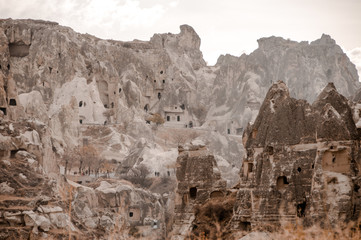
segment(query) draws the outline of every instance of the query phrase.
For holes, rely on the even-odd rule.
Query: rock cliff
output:
[[[333,83],[329,83],[318,96],[311,106],[306,100],[297,100],[290,96],[289,90],[284,82],[278,81],[271,86],[264,100],[254,124],[250,124],[244,132],[243,140],[246,151],[240,174],[241,180],[233,189],[221,190],[217,194],[222,199],[217,201],[210,185],[205,197],[189,203],[184,200],[192,196],[194,186],[198,186],[196,181],[189,183],[189,178],[182,177],[182,168],[177,168],[178,192],[183,198],[183,204],[192,209],[182,208],[180,212],[184,214],[193,213],[188,230],[188,235],[213,239],[221,237],[227,239],[236,239],[252,231],[270,231],[273,237],[284,237],[286,226],[297,226],[298,231],[313,238],[321,237],[323,230],[346,237],[349,231],[357,232],[355,240],[359,235],[359,229],[361,210],[360,180],[361,152],[359,143],[360,137],[353,119],[353,109],[348,105],[348,100],[337,91]],[[209,167],[204,160],[197,169],[186,170],[186,174],[206,172]],[[207,177],[201,174],[196,174],[203,182],[207,182]],[[175,222],[175,226],[186,226],[185,222]],[[188,156],[187,161],[193,160]],[[310,226],[317,227],[310,230]]]
[[[30,232],[60,236],[98,237],[115,232],[135,236],[167,237],[170,230],[169,219],[174,219],[176,223],[172,233],[181,238],[191,229],[197,237],[204,231],[210,231],[206,223],[217,220],[227,231],[224,236],[229,237],[229,225],[246,231],[259,224],[261,217],[272,224],[285,216],[292,220],[303,217],[306,224],[312,224],[313,219],[328,219],[332,225],[338,218],[348,221],[359,215],[357,186],[360,186],[358,175],[358,133],[361,105],[349,103],[343,95],[357,98],[358,78],[355,67],[332,38],[326,35],[311,43],[286,40],[276,37],[259,39],[259,48],[249,55],[235,56],[221,56],[215,66],[206,66],[199,48],[202,41],[192,27],[183,24],[178,34],[156,34],[148,41],[135,40],[130,42],[103,40],[87,34],[81,34],[52,22],[37,20],[23,20],[1,19],[0,24],[0,159],[7,177],[12,169],[28,168],[27,161],[37,165],[33,172],[26,171],[9,182],[3,177],[0,182],[1,198],[5,193],[16,202],[23,193],[23,188],[45,187],[47,176],[58,184],[47,193],[56,204],[51,204],[55,212],[42,212],[32,203],[27,204],[31,209],[6,211],[7,197],[1,204],[0,224],[8,226],[7,236],[27,236]],[[64,166],[64,160],[68,150],[86,146],[95,146],[103,166],[103,179],[95,180],[98,176],[89,170],[87,177],[83,166]],[[152,193],[117,178],[129,174],[138,174],[142,165],[148,169],[144,177],[149,177]],[[224,190],[239,180],[238,170],[242,166],[241,183],[237,190]],[[226,214],[215,219],[207,215],[214,204],[220,210],[209,214]],[[316,209],[320,200],[326,202],[326,216]],[[179,147],[193,140],[199,143],[185,150]],[[228,199],[225,209],[221,207],[220,195]],[[242,133],[247,156],[243,162]],[[40,179],[38,184],[27,182],[25,178]],[[66,188],[66,201],[57,194]],[[288,199],[287,206],[280,200],[280,196]],[[178,187],[175,193],[173,184],[177,177]],[[277,215],[278,208],[288,214]],[[64,214],[70,207],[74,207],[69,214]],[[332,198],[337,199],[336,203],[327,202]],[[54,220],[55,216],[62,219],[60,223]],[[53,234],[62,228],[60,235]],[[69,167],[71,175],[64,171]],[[32,156],[25,161],[23,156]],[[232,205],[236,213],[232,215]]]

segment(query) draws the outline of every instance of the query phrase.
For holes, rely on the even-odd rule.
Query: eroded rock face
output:
[[[226,55],[219,58],[215,67],[216,76],[214,81],[212,93],[213,97],[211,107],[207,117],[207,124],[212,124],[212,121],[218,121],[217,127],[219,131],[227,131],[236,132],[238,128],[245,128],[248,122],[254,122],[264,98],[271,85],[279,80],[284,81],[287,85],[291,96],[297,99],[303,99],[309,102],[313,102],[327,83],[333,82],[341,94],[347,97],[353,95],[360,86],[356,69],[346,55],[331,37],[324,34],[321,38],[311,43],[305,42],[298,42],[287,40],[277,37],[262,38],[258,40],[259,47],[255,51],[248,55],[244,54],[239,57]]]
[[[196,206],[204,204],[209,198],[218,198],[226,195],[226,181],[222,179],[215,160],[214,156],[210,154],[206,147],[203,145],[191,145],[184,148],[179,146],[179,156],[177,159],[177,178],[178,186],[176,191],[174,224],[173,226],[172,239],[182,239],[188,235],[192,229],[195,214],[194,210]]]
[[[93,183],[91,187],[87,187],[71,182],[70,183],[76,190],[76,194],[73,200],[73,206],[76,219],[86,226],[89,232],[101,237],[103,240],[109,237],[113,234],[124,234],[125,239],[131,229],[136,229],[138,236],[145,236],[155,240],[157,237],[164,238],[165,234],[165,208],[162,197],[139,188],[135,188],[131,183],[125,181],[113,180],[107,181],[100,181]],[[129,233],[128,238],[133,234]]]
[[[265,229],[270,226],[274,227],[285,222],[300,222],[306,226],[320,224],[324,227],[338,226],[358,219],[360,212],[359,174],[360,160],[359,135],[352,117],[352,111],[345,97],[338,93],[334,85],[330,83],[325,87],[312,105],[302,100],[297,100],[290,97],[287,87],[283,82],[277,82],[270,89],[263,103],[254,125],[249,125],[244,135],[244,142],[247,152],[241,171],[241,178],[235,206],[235,215],[233,219],[234,229],[238,229],[245,225],[255,228]]]
[[[201,39],[190,26],[182,25],[179,34],[156,34],[148,41],[123,42],[99,39],[89,35],[80,34],[52,22],[8,19],[0,21],[0,157],[3,168],[11,168],[13,159],[21,161],[21,167],[34,167],[34,171],[59,173],[56,158],[63,153],[64,148],[96,143],[104,158],[120,161],[129,158],[129,166],[137,164],[147,156],[141,149],[132,156],[131,148],[143,136],[149,143],[147,149],[156,150],[148,154],[147,164],[161,153],[153,143],[166,145],[168,134],[159,139],[154,138],[152,127],[145,123],[146,115],[156,113],[175,122],[167,124],[181,130],[185,125],[198,127],[204,123],[202,140],[210,141],[215,157],[202,146],[194,146],[180,153],[178,175],[179,184],[175,206],[176,213],[175,236],[184,237],[193,224],[204,230],[207,222],[206,211],[214,206],[207,200],[227,196],[226,216],[222,224],[230,220],[230,206],[235,205],[237,214],[233,226],[247,230],[268,214],[283,206],[274,185],[295,186],[295,190],[286,192],[284,197],[293,203],[286,207],[293,219],[298,215],[308,217],[308,212],[316,212],[316,203],[324,199],[323,191],[327,192],[327,205],[330,221],[335,222],[337,218],[349,220],[359,213],[358,196],[353,190],[360,186],[358,178],[350,180],[350,176],[357,176],[358,136],[352,121],[360,120],[360,107],[355,106],[352,114],[345,99],[329,84],[313,105],[289,97],[293,96],[313,100],[327,81],[333,81],[345,96],[351,95],[358,86],[354,67],[341,50],[328,35],[310,44],[294,42],[274,37],[259,40],[259,49],[249,55],[239,57],[221,56],[215,67],[206,66],[199,48]],[[108,181],[109,186],[79,187],[74,184],[76,199],[64,199],[67,204],[73,200],[75,215],[67,215],[68,204],[62,205],[62,211],[44,213],[39,209],[33,210],[36,202],[29,204],[31,210],[0,211],[0,222],[22,226],[25,237],[30,227],[43,231],[68,227],[73,231],[77,231],[69,221],[85,225],[87,236],[98,237],[95,229],[100,228],[104,232],[115,229],[120,221],[130,222],[130,207],[137,218],[137,231],[130,227],[133,236],[163,234],[164,206],[161,197]],[[240,164],[240,137],[248,120],[254,120],[261,106],[260,117],[246,130],[245,139],[248,154],[243,170],[255,168],[258,172],[253,176],[246,171],[241,177],[247,176],[238,192],[237,198],[226,190],[216,163],[223,172],[231,174]],[[2,193],[20,196],[25,189],[4,177],[0,181]],[[29,183],[37,177],[26,171],[16,175],[18,183]],[[267,102],[260,104],[269,86],[279,79],[285,79],[291,90],[280,82],[267,94]],[[274,155],[274,159],[290,166],[286,168],[270,161],[269,155]],[[355,205],[352,216],[343,214]],[[259,207],[257,199],[271,205]],[[191,209],[208,203],[196,213]],[[269,202],[262,194],[271,192]],[[120,205],[128,207],[116,214]],[[171,149],[163,158],[174,155]],[[165,169],[158,164],[155,172]],[[325,219],[320,213],[314,218]],[[274,167],[282,172],[271,172]],[[255,182],[260,184],[260,189],[255,187]],[[229,183],[236,178],[228,177]],[[311,195],[312,191],[323,193]],[[330,203],[330,198],[338,200]],[[354,200],[349,201],[350,193]]]

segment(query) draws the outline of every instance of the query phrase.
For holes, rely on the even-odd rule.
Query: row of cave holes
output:
[[[9,101],[9,105],[12,106],[16,106],[17,104],[15,99],[10,99]],[[4,115],[7,115],[7,109],[2,107],[0,107],[0,111],[2,111]]]
[[[165,72],[162,70],[161,69],[160,74],[163,74]],[[165,79],[164,80],[163,78],[162,83],[165,84]],[[154,80],[154,84],[155,83],[158,81]],[[148,77],[149,76],[146,76],[146,80]],[[172,77],[172,82],[174,80]]]
[[[165,80],[163,78],[162,83],[165,84]],[[156,83],[156,80],[154,80],[154,83]]]
[[[86,102],[80,101],[79,103],[79,107],[85,106],[84,107],[86,106]],[[111,103],[111,108],[114,108],[114,102]],[[103,105],[105,106],[103,107],[108,108],[108,105],[106,104]]]
[[[48,67],[50,75],[52,72],[53,68],[52,67]],[[59,73],[58,69],[56,72],[57,73]]]

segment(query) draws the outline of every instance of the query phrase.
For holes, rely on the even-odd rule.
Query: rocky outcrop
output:
[[[184,239],[194,227],[193,222],[195,218],[195,207],[204,204],[210,198],[217,198],[227,195],[226,182],[221,177],[217,164],[213,155],[210,155],[206,147],[201,143],[197,143],[201,145],[190,145],[185,147],[179,146],[179,156],[177,159],[177,180],[178,184],[176,192],[173,230],[171,234],[172,239]]]
[[[52,229],[62,232],[51,237],[65,238],[71,234],[81,238],[100,238],[98,230],[104,235],[116,233],[135,236],[165,236],[171,222],[163,211],[175,204],[174,238],[181,238],[191,230],[198,237],[202,231],[217,234],[209,226],[217,229],[218,223],[227,230],[221,235],[227,239],[231,231],[228,227],[247,230],[258,224],[263,217],[271,224],[279,222],[279,218],[286,216],[292,221],[301,217],[307,225],[315,219],[328,219],[332,225],[338,218],[348,221],[359,215],[358,172],[358,134],[354,122],[361,126],[360,113],[361,107],[356,104],[351,111],[345,98],[336,91],[335,86],[346,96],[352,95],[358,87],[356,70],[334,40],[326,35],[311,43],[299,43],[274,37],[260,39],[258,49],[249,55],[239,57],[221,56],[214,67],[206,66],[199,49],[201,40],[190,26],[182,25],[178,34],[156,34],[148,41],[135,40],[130,42],[103,40],[87,34],[79,34],[68,28],[46,21],[2,19],[0,23],[0,154],[5,177],[0,182],[1,197],[9,195],[1,204],[4,208],[16,202],[14,210],[1,210],[0,221],[7,237],[27,237],[30,231],[37,232],[45,238]],[[164,195],[153,194],[118,180],[99,181],[85,186],[59,178],[60,158],[65,149],[93,144],[109,164],[125,163],[119,169],[143,165],[150,166],[160,184],[152,185],[153,189],[163,184],[160,174],[172,178],[177,149],[174,147],[194,138],[203,139],[209,149],[203,144],[195,144],[186,149],[180,148],[177,168],[178,188],[174,204],[167,192],[171,187],[158,190]],[[39,173],[52,175],[57,181],[58,192],[63,193],[66,199],[62,201],[50,191],[44,194],[60,204],[29,204],[23,199],[26,189],[33,187],[42,193],[47,187]],[[248,121],[255,122],[245,130],[244,141],[247,152],[241,176],[242,180],[238,190],[225,190],[227,184],[221,177],[220,170],[230,184],[237,179],[233,175],[241,163],[241,136]],[[145,121],[157,114],[166,120],[165,127]],[[261,104],[269,86],[279,79],[284,79],[290,90],[281,81],[273,86]],[[319,201],[325,202],[326,215],[320,209]],[[315,101],[312,105],[292,97]],[[323,86],[332,81],[336,84],[330,85],[320,93]],[[29,165],[36,165],[33,172],[28,171]],[[227,204],[222,205],[221,196],[225,197]],[[10,170],[19,173],[11,178]],[[275,214],[280,208],[286,214]],[[132,222],[131,212],[138,219]],[[23,205],[31,206],[25,209],[17,208]],[[182,135],[186,126],[188,134]],[[30,191],[32,197],[39,195]]]
[[[327,83],[333,82],[341,94],[347,97],[352,96],[360,86],[356,69],[347,56],[331,37],[324,34],[321,38],[310,43],[306,42],[297,42],[277,37],[262,38],[258,40],[259,47],[249,55],[244,54],[239,57],[226,55],[219,58],[215,67],[216,76],[214,81],[212,93],[213,97],[211,107],[207,117],[207,123],[211,125],[218,121],[217,129],[224,132],[228,130],[233,133],[237,131],[237,128],[246,127],[247,123],[255,120],[259,109],[267,92],[271,85],[279,80],[283,80],[287,85],[291,96],[297,99],[303,99],[309,102],[313,102]]]
[[[259,229],[265,229],[275,227],[286,222],[296,222],[308,226],[320,223],[322,227],[329,228],[346,224],[358,220],[360,215],[359,171],[361,162],[360,158],[359,137],[353,118],[352,111],[346,98],[339,94],[333,84],[329,83],[323,90],[312,105],[302,100],[291,98],[287,86],[282,82],[276,82],[270,89],[263,103],[254,125],[249,125],[244,135],[244,143],[246,147],[247,155],[243,162],[235,207],[235,214],[232,220],[234,230],[247,224],[250,228]]]
[[[326,83],[332,81],[342,94],[346,96],[352,95],[359,86],[357,74],[354,66],[336,43],[330,36],[324,35],[320,39],[310,43],[304,42],[300,43],[276,37],[258,39],[259,48],[249,55],[234,57],[229,55],[221,56],[214,67],[206,66],[199,48],[201,40],[192,27],[185,25],[181,26],[178,34],[156,34],[148,41],[135,40],[130,42],[102,40],[90,35],[77,33],[56,23],[32,20],[18,20],[6,19],[0,21],[1,31],[1,64],[8,96],[0,101],[1,108],[16,117],[21,115],[20,105],[14,113],[12,105],[8,106],[11,98],[23,107],[26,115],[40,120],[50,127],[53,133],[53,147],[61,154],[64,147],[78,145],[82,132],[89,124],[119,124],[129,136],[146,133],[144,137],[151,141],[150,127],[145,124],[147,113],[158,113],[169,121],[170,126],[184,127],[191,121],[193,126],[199,126],[205,123],[204,128],[215,130],[221,134],[240,136],[249,121],[254,121],[269,86],[279,79],[283,79],[289,87],[291,96],[309,101],[313,101]],[[237,158],[243,149],[231,147],[229,151],[216,150],[215,154],[225,159],[232,165],[238,165]],[[182,108],[182,112],[171,112],[176,120],[172,121],[168,113],[173,106]],[[219,136],[209,144],[216,147],[223,137]],[[106,153],[108,158],[113,158],[118,152],[111,150]],[[130,139],[131,143],[125,146],[124,153],[136,140]]]
[[[164,200],[160,195],[154,194],[139,188],[135,188],[131,183],[125,181],[113,180],[100,180],[88,186],[83,186],[70,181],[70,185],[76,190],[73,201],[74,215],[74,219],[78,221],[86,227],[89,235],[97,236],[103,239],[118,235],[125,239],[131,237],[147,237],[151,239],[164,238],[166,233],[165,222],[165,211]]]
[[[5,239],[26,239],[30,236],[47,238],[49,236],[63,238],[70,234],[76,234],[78,231],[72,222],[71,218],[67,212],[67,206],[66,201],[63,202],[61,196],[58,192],[57,178],[49,178],[43,175],[45,169],[50,172],[52,166],[50,165],[51,161],[43,159],[43,156],[48,157],[44,152],[42,141],[46,141],[44,136],[48,130],[43,126],[39,126],[35,123],[30,121],[18,122],[7,121],[2,119],[0,132],[1,136],[0,153],[0,227],[1,229],[0,238]],[[56,232],[52,232],[53,229],[60,230]]]

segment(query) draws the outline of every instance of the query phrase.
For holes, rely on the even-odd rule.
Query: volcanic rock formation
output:
[[[246,154],[240,174],[241,180],[234,188],[223,192],[221,201],[212,200],[212,194],[191,205],[192,209],[181,213],[193,212],[194,219],[187,231],[199,237],[201,232],[211,239],[221,236],[230,240],[241,232],[260,231],[278,231],[281,225],[298,224],[305,228],[316,225],[322,228],[331,229],[358,228],[361,211],[361,195],[359,190],[361,182],[359,170],[361,166],[359,136],[358,131],[353,120],[353,114],[346,98],[338,93],[333,83],[329,83],[319,95],[312,105],[303,100],[297,100],[291,97],[285,82],[280,81],[274,83],[267,94],[254,124],[250,124],[245,131],[243,138]],[[189,186],[187,179],[178,177],[178,189],[182,189],[183,184]],[[200,172],[207,170],[208,165],[198,164],[203,170],[196,170]],[[187,195],[192,196],[191,188]]]
[[[9,228],[2,237],[25,237],[30,234],[49,234],[55,237],[74,235],[80,237],[106,237],[115,232],[135,236],[168,236],[170,218],[176,221],[172,232],[179,237],[185,236],[187,230],[194,228],[196,236],[207,229],[207,222],[218,221],[226,230],[230,226],[247,230],[260,224],[260,219],[275,225],[285,215],[292,221],[301,217],[306,224],[312,224],[312,217],[335,223],[340,219],[350,221],[359,215],[358,139],[357,127],[361,126],[361,104],[351,104],[330,85],[321,93],[321,88],[331,81],[344,96],[355,95],[359,85],[356,69],[333,39],[326,35],[311,43],[286,40],[276,37],[259,39],[259,48],[249,55],[235,56],[221,56],[215,66],[206,66],[199,48],[202,40],[190,26],[182,25],[178,34],[156,34],[148,41],[135,40],[130,42],[103,40],[87,34],[81,34],[52,22],[37,20],[22,20],[2,19],[0,23],[0,159],[3,167],[0,185],[1,194],[0,227]],[[95,146],[104,165],[104,178],[97,180],[91,177],[90,166],[87,176],[79,175],[85,172],[80,163],[79,171],[70,168],[71,174],[65,174],[64,157],[68,150],[89,146]],[[117,178],[137,172],[141,165],[147,167],[151,193]],[[44,212],[33,201],[20,199],[27,188],[31,198],[42,197],[40,188],[52,188],[43,193],[52,200],[43,204],[51,212]],[[242,134],[249,121],[255,122],[245,130],[244,137],[247,157],[242,165]],[[177,147],[195,139],[206,143],[183,150]],[[228,199],[226,206],[208,214],[213,203],[220,207],[219,195]],[[240,189],[226,190],[226,186],[230,186],[239,179],[238,170],[243,165]],[[261,107],[268,88],[279,79],[284,79],[290,90],[282,83],[274,84]],[[207,202],[209,197],[214,200],[193,212],[193,208]],[[172,194],[173,186],[178,177],[178,191]],[[45,186],[49,178],[49,183],[54,182],[56,186]],[[11,179],[11,171],[20,171]],[[312,106],[305,101],[312,101],[319,96]],[[114,175],[113,169],[119,169],[119,175]],[[6,209],[9,205],[15,206],[12,210]],[[287,204],[279,199],[288,199]],[[317,205],[322,200],[326,205]],[[26,209],[19,207],[24,202]],[[230,230],[223,237],[229,237]],[[37,184],[30,179],[38,179]],[[281,208],[283,213],[276,213]]]
[[[290,97],[287,87],[283,82],[277,82],[270,89],[261,108],[255,123],[247,128],[244,135],[244,142],[247,152],[247,156],[244,160],[241,172],[241,181],[238,196],[239,203],[246,201],[252,203],[246,208],[242,206],[235,208],[236,219],[249,222],[252,227],[272,225],[276,225],[283,221],[300,221],[306,225],[319,224],[328,227],[358,219],[360,212],[359,176],[360,158],[359,135],[353,120],[352,111],[346,98],[338,93],[334,85],[330,82],[319,95],[314,103],[310,105],[303,100],[297,100]]]

